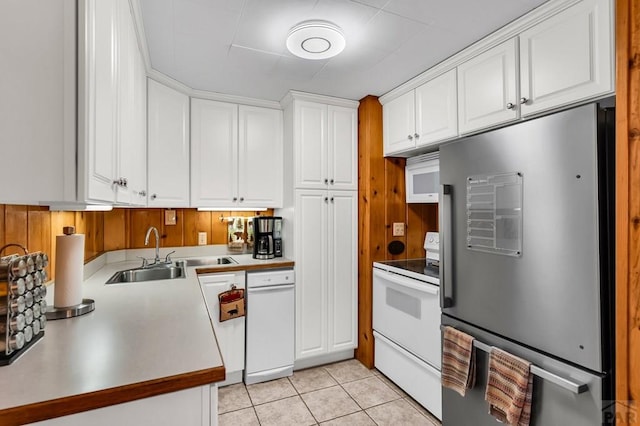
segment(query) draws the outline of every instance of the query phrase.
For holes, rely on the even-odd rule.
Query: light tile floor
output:
[[[377,370],[369,370],[355,359],[295,372],[293,376],[263,383],[246,386],[242,383],[225,387],[219,389],[219,426],[261,425],[265,426],[274,425],[363,425],[394,425],[439,426],[440,422]]]

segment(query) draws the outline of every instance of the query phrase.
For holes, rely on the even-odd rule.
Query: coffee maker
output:
[[[269,259],[282,256],[282,217],[258,216],[253,218],[253,224],[255,239],[253,250],[253,258],[258,259]]]

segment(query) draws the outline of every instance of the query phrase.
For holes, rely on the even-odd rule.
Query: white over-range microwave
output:
[[[408,158],[406,162],[405,177],[406,203],[437,203],[439,192],[439,153],[435,152],[414,157]]]

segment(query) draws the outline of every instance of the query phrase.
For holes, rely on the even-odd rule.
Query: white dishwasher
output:
[[[265,272],[247,272],[246,343],[246,349],[244,378],[245,384],[252,384],[292,375],[294,362],[294,325],[295,321],[294,274],[293,269],[281,269]]]

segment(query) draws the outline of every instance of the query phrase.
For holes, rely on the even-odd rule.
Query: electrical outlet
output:
[[[207,232],[199,232],[198,235],[198,245],[207,245]]]
[[[395,223],[394,221],[393,226],[392,235],[395,237],[400,236],[404,236],[405,232],[405,227],[404,229],[405,224],[400,222],[401,223]]]
[[[165,225],[176,225],[177,223],[177,217],[176,210],[168,209],[170,210],[165,210]]]

